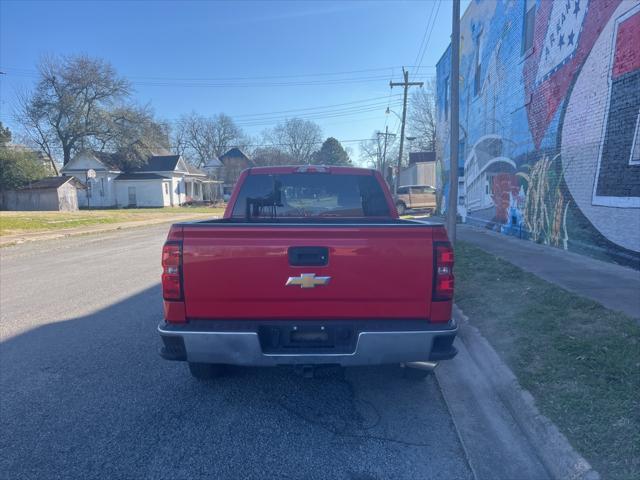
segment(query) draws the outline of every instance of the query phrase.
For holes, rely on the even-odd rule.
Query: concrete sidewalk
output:
[[[595,259],[574,253],[497,233],[489,230],[460,224],[457,231],[457,239],[467,242],[534,274],[547,281],[558,285],[569,291],[594,300],[609,309],[623,312],[632,317],[640,320],[640,271]]]
[[[455,305],[453,315],[459,326],[459,332],[455,342],[459,353],[454,359],[442,362],[435,371],[441,390],[476,480],[551,479],[597,480],[601,477],[573,447],[553,423],[539,411],[532,396],[520,386],[516,377],[489,343]]]

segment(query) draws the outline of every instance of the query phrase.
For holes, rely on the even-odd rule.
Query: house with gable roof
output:
[[[235,147],[228,150],[226,153],[219,157],[219,162],[222,166],[220,174],[221,178],[220,178],[224,183],[224,195],[230,195],[242,171],[248,168],[255,166],[254,162],[238,147]]]
[[[80,207],[105,208],[181,206],[186,203],[203,201],[205,197],[205,189],[209,181],[205,172],[189,164],[179,155],[152,155],[146,163],[136,168],[124,172],[118,165],[115,155],[103,152],[84,150],[75,155],[61,170],[62,176],[73,176],[86,185],[86,190],[78,191],[78,203]],[[96,172],[94,177],[89,179],[89,171]]]

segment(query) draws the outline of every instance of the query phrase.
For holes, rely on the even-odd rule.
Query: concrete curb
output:
[[[468,319],[458,307],[454,305],[454,315],[460,326],[459,336],[474,362],[484,374],[535,452],[538,458],[552,478],[560,480],[600,480],[600,476],[591,466],[570,444],[566,438],[551,421],[540,413],[531,394],[520,387],[516,377],[477,328],[470,325]]]
[[[49,240],[75,236],[109,232],[126,229],[157,225],[167,223],[171,223],[179,221],[186,221],[207,218],[219,218],[219,215],[211,215],[204,213],[197,213],[150,220],[136,221],[108,224],[94,227],[67,229],[63,229],[53,232],[36,232],[31,234],[19,235],[12,235],[0,237],[0,247],[4,247],[21,244],[29,242]]]

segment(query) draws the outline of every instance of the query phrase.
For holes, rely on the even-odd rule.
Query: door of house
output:
[[[128,206],[133,207],[137,206],[136,190],[136,186],[129,186],[128,189],[128,197],[129,203],[128,201]]]

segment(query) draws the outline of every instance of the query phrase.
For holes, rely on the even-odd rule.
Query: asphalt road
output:
[[[123,478],[360,479],[466,479],[472,476],[438,385],[433,378],[418,382],[403,379],[393,367],[319,371],[317,378],[305,379],[286,369],[237,369],[228,377],[202,383],[191,378],[185,364],[161,360],[157,353],[160,343],[155,329],[162,315],[159,277],[160,248],[168,227],[155,227],[0,248],[0,478]]]

